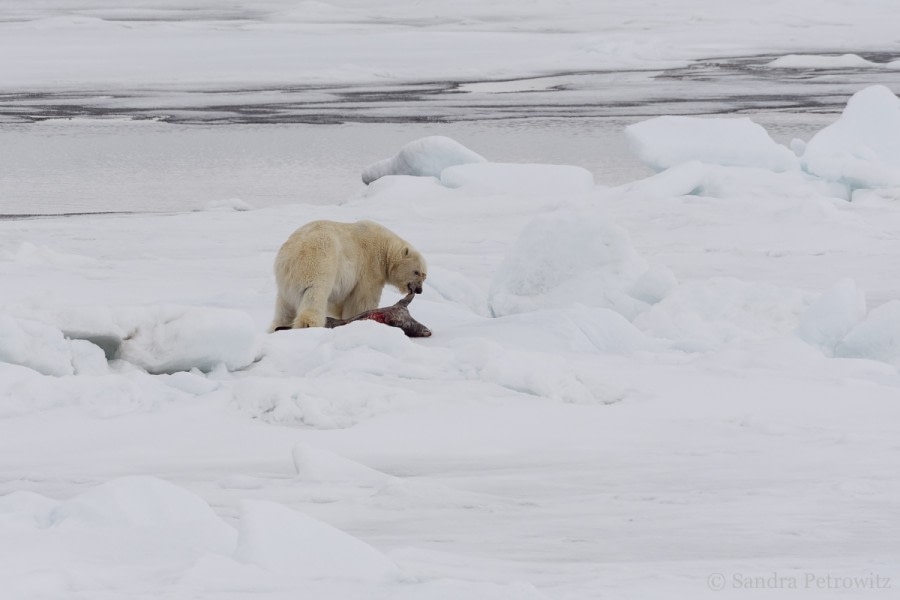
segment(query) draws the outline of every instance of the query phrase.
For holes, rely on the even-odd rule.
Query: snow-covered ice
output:
[[[547,195],[554,194],[576,194],[591,191],[595,185],[593,175],[585,168],[563,165],[517,164],[486,162],[447,167],[440,172],[440,180],[443,185],[453,188],[463,188],[476,193],[487,193],[491,192]]]
[[[370,185],[346,197],[251,209],[230,192],[195,212],[0,219],[0,596],[19,599],[201,599],[570,600],[590,598],[887,598],[900,582],[897,439],[900,428],[900,280],[892,275],[900,251],[899,102],[890,89],[862,88],[835,123],[786,146],[778,114],[735,118],[649,119],[628,129],[637,153],[659,173],[612,187],[601,170],[522,161],[445,137],[425,138],[373,169]],[[251,7],[210,2],[64,3],[0,2],[0,85],[42,103],[39,89],[107,90],[112,104],[132,84],[164,95],[181,86],[248,85],[252,104],[283,93],[266,86],[293,81],[400,82],[421,78],[460,77],[459,95],[488,84],[536,94],[570,80],[534,81],[533,75],[570,69],[657,68],[715,54],[782,56],[821,49],[832,58],[847,52],[900,54],[889,3],[684,2],[627,4],[478,2],[369,4],[352,0],[297,5],[276,0]],[[282,241],[305,221],[376,219],[413,243],[430,262],[426,287],[409,308],[435,335],[423,340],[367,320],[336,328],[266,333],[276,290],[271,264]],[[852,60],[820,63],[800,57],[791,69],[888,71]]]

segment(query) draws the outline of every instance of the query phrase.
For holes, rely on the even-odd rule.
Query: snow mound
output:
[[[881,65],[854,54],[845,54],[837,56],[809,55],[790,54],[776,59],[764,65],[770,68],[797,69],[811,69],[816,70],[857,68],[877,67]]]
[[[640,276],[628,290],[629,295],[648,304],[655,304],[659,302],[672,290],[677,286],[678,282],[677,278],[670,268],[663,265],[656,265],[647,270],[644,274]]]
[[[680,285],[670,292],[664,299],[636,318],[633,323],[646,334],[673,341],[676,348],[691,351],[705,351],[718,348],[725,344],[783,336],[795,329],[800,315],[806,309],[808,302],[804,294],[799,291],[764,283],[750,283],[731,278],[716,278],[708,280],[689,282]]]
[[[799,169],[798,159],[790,149],[775,142],[763,127],[746,118],[706,118],[675,116],[662,116],[630,125],[625,130],[630,147],[640,160],[655,170],[661,171],[691,161],[728,166],[756,167],[778,172]]]
[[[324,449],[314,447],[303,444],[298,444],[293,449],[293,460],[299,478],[305,481],[352,483],[366,487],[380,487],[393,482],[396,478]]]
[[[594,188],[594,177],[588,170],[580,167],[563,165],[494,163],[456,165],[445,169],[440,174],[440,181],[444,186],[452,188],[463,188],[467,191],[482,193],[550,194],[574,194],[588,192]]]
[[[807,171],[826,180],[840,182],[852,188],[870,188],[900,186],[900,100],[886,86],[876,85],[861,90],[852,96],[838,120],[820,131],[807,143],[801,161]]]
[[[827,290],[817,299],[810,306],[801,316],[797,329],[798,336],[805,341],[833,351],[835,347],[866,315],[866,302],[864,292],[858,288],[852,279],[843,279]]]
[[[647,269],[647,265],[634,249],[626,231],[602,216],[594,213],[561,213],[537,217],[526,226],[493,278],[489,294],[490,307],[494,317],[552,307],[563,307],[578,304],[611,308],[630,319],[645,307],[644,303],[628,295],[627,291]]]
[[[369,166],[363,171],[362,178],[363,182],[368,184],[382,177],[392,175],[405,175],[431,177],[439,177],[445,168],[457,165],[486,162],[485,158],[452,139],[444,136],[429,136],[406,144],[395,156],[380,161]]]
[[[31,266],[41,266],[65,269],[96,266],[100,264],[98,260],[94,258],[75,254],[58,252],[46,246],[38,246],[30,242],[23,242],[16,251],[0,251],[0,259]]]
[[[374,582],[386,581],[400,577],[400,570],[390,559],[361,540],[323,522],[279,504],[266,501],[245,501],[242,506],[238,545],[235,555],[240,561],[257,565],[271,572],[292,579],[311,579],[332,578]]]
[[[883,361],[900,366],[900,300],[892,300],[870,311],[865,320],[855,326],[835,348],[835,355],[840,357],[865,358]]]
[[[97,590],[115,588],[114,597],[130,594],[118,586],[131,585],[144,590],[155,587],[148,574],[164,573],[173,577],[209,553],[231,555],[236,547],[237,531],[219,518],[205,501],[187,490],[153,477],[127,477],[107,482],[61,502],[30,493],[18,492],[0,498],[0,580],[4,581],[4,598],[51,598],[96,597]]]
[[[209,371],[221,364],[229,370],[236,370],[247,366],[257,358],[259,344],[261,337],[253,320],[248,314],[236,310],[169,306],[153,307],[148,314],[151,318],[138,325],[130,336],[123,340],[116,354],[116,358],[127,361],[155,374],[188,371],[195,368],[201,371]]]

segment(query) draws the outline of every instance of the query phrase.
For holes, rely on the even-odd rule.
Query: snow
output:
[[[527,194],[576,194],[591,191],[594,186],[594,179],[592,174],[584,168],[565,165],[513,164],[495,163],[491,162],[451,166],[442,170],[440,174],[440,183],[451,188],[463,188],[474,193],[484,193],[499,192]]]
[[[824,179],[843,183],[852,188],[897,187],[900,183],[900,107],[900,100],[886,86],[876,85],[859,91],[849,100],[840,118],[836,122],[817,133],[807,144],[801,158],[804,168],[809,172]]]
[[[738,118],[709,118],[662,116],[628,126],[625,131],[633,151],[644,163],[658,171],[693,161],[730,166],[756,167],[776,171],[796,170],[799,166],[797,158],[791,150],[773,141],[764,128],[746,117]]]
[[[92,595],[99,589],[137,597],[293,597],[301,590],[321,597],[508,598],[599,597],[636,592],[645,597],[703,593],[709,573],[763,573],[784,568],[783,555],[802,572],[896,574],[896,535],[870,523],[891,522],[897,486],[882,475],[895,469],[898,285],[883,274],[898,250],[896,200],[890,188],[854,192],[809,173],[688,161],[649,178],[612,188],[597,184],[575,168],[488,163],[452,168],[471,178],[454,188],[433,177],[386,176],[340,205],[306,205],[154,215],[93,216],[0,222],[0,268],[5,279],[24,283],[3,288],[0,389],[0,578],[20,597]],[[410,310],[436,334],[418,341],[376,323],[265,335],[275,290],[270,267],[278,246],[300,223],[322,217],[350,221],[374,216],[418,246],[430,260],[429,280]],[[841,550],[822,552],[822,529],[842,540]],[[686,548],[694,558],[672,564],[668,557]]]
[[[364,183],[369,184],[383,177],[391,175],[404,175],[424,177],[440,177],[443,170],[451,166],[485,162],[486,159],[454,140],[444,136],[430,136],[405,144],[396,155],[368,166],[363,172],[362,179]]]
[[[900,249],[897,98],[886,87],[863,87],[832,126],[826,114],[808,114],[809,137],[783,125],[794,105],[745,119],[652,119],[629,128],[641,156],[662,172],[622,179],[615,162],[590,170],[535,158],[512,164],[501,143],[485,150],[463,138],[425,143],[412,156],[417,172],[400,173],[395,162],[365,189],[324,200],[298,194],[295,203],[246,210],[229,189],[197,211],[0,219],[0,584],[4,598],[341,599],[489,600],[746,597],[740,578],[783,577],[800,585],[782,596],[827,599],[861,596],[859,589],[803,587],[809,577],[899,579],[897,426],[900,421],[900,280],[892,276]],[[188,3],[40,2],[1,2],[0,70],[3,88],[37,103],[63,101],[72,90],[94,90],[114,101],[135,86],[160,94],[234,84],[251,104],[287,91],[266,86],[351,82],[336,103],[359,92],[351,83],[386,86],[374,96],[420,90],[403,82],[458,76],[460,98],[481,86],[541,94],[571,81],[536,74],[635,68],[641,74],[618,72],[625,102],[660,68],[712,56],[776,56],[813,51],[897,54],[892,3],[782,2],[569,3],[412,2],[260,3],[252,7],[197,0]],[[435,333],[425,340],[376,323],[266,334],[275,294],[272,260],[289,233],[311,219],[378,220],[414,244],[429,259],[429,280],[409,310]],[[240,124],[185,126],[159,122],[134,126],[173,145],[197,135],[196,159],[217,163],[215,130]],[[14,132],[36,128],[48,136],[75,136],[65,148],[79,173],[81,123],[3,125],[10,154],[21,150]],[[305,143],[347,134],[357,149],[371,130],[329,124]],[[112,161],[104,168],[126,196],[142,192]],[[418,136],[396,131],[391,152],[443,123],[438,119]],[[322,150],[321,168],[348,158]],[[259,167],[259,186],[274,173]]]

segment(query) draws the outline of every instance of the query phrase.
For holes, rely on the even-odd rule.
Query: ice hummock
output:
[[[875,85],[861,90],[852,96],[838,120],[815,134],[805,146],[801,159],[804,169],[810,173],[827,180],[843,183],[852,188],[872,188],[900,186],[900,100],[887,86]]]
[[[408,143],[401,148],[397,154],[392,157],[379,161],[365,168],[362,174],[362,179],[365,184],[369,184],[384,176],[395,175],[404,175],[426,177],[440,177],[442,171],[451,166],[486,162],[485,158],[453,139],[443,136],[429,136]]]

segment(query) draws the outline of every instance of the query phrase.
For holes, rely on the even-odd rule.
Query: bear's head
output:
[[[423,283],[427,276],[427,265],[420,253],[408,245],[404,245],[400,250],[397,257],[393,260],[388,275],[388,282],[394,286],[402,293],[412,293],[421,294],[423,290]]]

